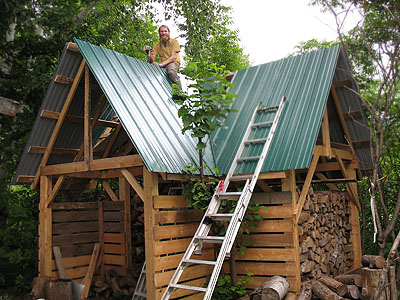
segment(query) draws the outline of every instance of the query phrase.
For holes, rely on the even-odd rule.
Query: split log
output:
[[[289,285],[288,281],[284,278],[280,276],[273,276],[273,277],[264,283],[262,288],[261,297],[262,300],[282,300],[289,290]]]
[[[324,284],[330,289],[336,293],[340,296],[342,296],[346,295],[347,291],[347,286],[344,284],[330,277],[326,276],[323,277],[318,280]]]
[[[347,285],[355,285],[358,287],[362,287],[362,279],[361,275],[357,274],[342,274],[344,275],[339,275],[335,277],[336,280]]]
[[[334,300],[341,299],[341,297],[334,292],[329,289],[329,288],[319,281],[317,281],[312,284],[312,288],[313,296],[315,296],[323,300]]]
[[[47,285],[50,280],[50,277],[35,277],[33,281],[33,286],[30,296],[34,297],[35,299],[40,298],[45,298],[46,293]]]
[[[312,291],[311,284],[306,283],[302,288],[300,293],[297,299],[298,300],[311,300],[312,298]]]
[[[51,280],[48,284],[46,294],[46,298],[44,299],[51,300],[61,300],[59,299],[68,300],[73,300],[73,289],[72,282],[71,280],[67,280],[63,279],[65,280]]]
[[[373,269],[380,269],[384,267],[386,262],[384,257],[382,256],[367,255],[363,255],[361,259],[361,262],[364,267],[367,267]]]
[[[355,285],[347,285],[348,291],[346,295],[347,298],[355,299],[359,299],[360,297],[360,293],[359,288]]]

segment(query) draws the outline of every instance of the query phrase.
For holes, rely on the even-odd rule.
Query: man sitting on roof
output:
[[[166,68],[170,79],[173,84],[178,84],[181,90],[182,89],[180,79],[176,68],[180,65],[180,58],[179,54],[180,50],[180,46],[177,40],[170,37],[170,31],[168,25],[161,25],[159,29],[159,33],[160,41],[155,44],[151,53],[150,59],[150,63],[157,64],[161,67]],[[156,62],[156,56],[160,56],[161,63]]]

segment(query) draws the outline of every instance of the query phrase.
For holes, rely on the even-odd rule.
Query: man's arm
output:
[[[157,64],[161,67],[164,67],[169,64],[176,61],[177,56],[177,52],[175,52],[173,51],[170,57],[166,60],[159,64]]]
[[[150,55],[150,63],[153,64],[155,63],[156,57],[155,55]]]

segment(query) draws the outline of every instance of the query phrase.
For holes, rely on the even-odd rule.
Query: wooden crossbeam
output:
[[[41,168],[42,167],[46,166],[51,153],[52,149],[57,138],[62,125],[66,116],[75,94],[80,81],[83,74],[84,68],[86,64],[85,60],[83,59],[80,65],[76,75],[73,83],[70,89],[66,99],[59,117],[53,131],[47,146],[47,150],[44,154],[41,161],[40,165],[36,173],[35,178],[32,184],[32,189],[35,189],[37,185],[39,179]]]
[[[85,161],[89,162],[93,159],[92,138],[90,123],[90,73],[88,65],[86,63],[85,68],[85,78],[84,101],[84,143],[83,141],[84,155]]]
[[[51,190],[51,192],[46,200],[45,205],[46,209],[54,199],[61,187],[65,179],[65,176],[60,176],[57,180],[55,185],[54,186]]]
[[[295,223],[297,224],[306,199],[312,179],[319,160],[322,147],[317,145],[314,150],[313,158],[309,167],[305,182],[304,183],[295,211]]]
[[[74,78],[72,78],[60,75],[56,75],[56,79],[55,77],[54,82],[63,84],[68,85],[72,84],[74,80]]]
[[[110,197],[112,201],[119,201],[118,197],[116,195],[109,185],[105,180],[102,180],[102,185],[106,191],[107,193]]]
[[[355,111],[343,112],[343,115],[344,119],[358,119],[362,117],[362,113],[361,110],[357,110]]]
[[[331,150],[330,135],[329,124],[328,113],[327,104],[325,107],[323,119],[321,126],[322,131],[323,145],[327,152],[328,153],[328,157],[331,158]]]
[[[329,179],[323,174],[319,172],[315,172],[317,173],[315,175],[324,183],[328,186],[330,190],[334,191],[338,191],[339,189],[331,182],[328,181],[332,179]],[[312,181],[313,183],[315,182],[313,181]]]
[[[144,201],[145,198],[144,191],[143,187],[142,187],[132,174],[131,172],[126,169],[121,169],[121,172],[122,174],[132,187],[135,191],[142,201]]]
[[[120,123],[119,122],[103,120],[102,119],[98,119],[95,123],[96,126],[101,126],[106,127],[117,128]],[[43,110],[40,116],[43,118],[58,120],[60,113],[55,111]],[[80,116],[70,115],[66,115],[65,120],[71,122],[83,124],[84,120],[84,117]],[[94,118],[90,118],[91,122],[93,122]]]
[[[333,82],[333,86],[336,88],[339,88],[345,86],[350,87],[351,85],[351,79],[349,78],[350,79],[346,79]]]

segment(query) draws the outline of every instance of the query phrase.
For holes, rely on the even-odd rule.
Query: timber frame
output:
[[[47,147],[31,147],[30,152],[43,154],[40,165],[34,177],[20,178],[20,182],[31,182],[33,189],[40,185],[39,226],[39,276],[54,276],[53,247],[53,210],[62,206],[56,200],[62,190],[72,189],[76,182],[84,182],[85,188],[92,188],[99,182],[112,201],[124,203],[123,216],[124,228],[123,245],[125,255],[123,265],[126,272],[130,272],[132,255],[130,229],[131,189],[144,202],[144,211],[146,262],[146,286],[148,299],[160,299],[170,273],[159,271],[165,269],[172,269],[172,265],[163,267],[165,254],[176,253],[183,249],[164,250],[174,241],[165,241],[166,237],[162,238],[162,219],[167,217],[164,209],[183,209],[186,203],[182,196],[161,195],[160,184],[167,182],[184,182],[188,179],[186,175],[150,172],[130,141],[118,155],[111,151],[113,144],[123,129],[119,120],[100,120],[100,114],[107,100],[102,94],[97,108],[91,117],[90,110],[91,93],[95,88],[98,92],[98,86],[90,81],[90,70],[83,58],[75,78],[55,77],[58,83],[70,86],[69,92],[61,112],[43,111],[41,117],[57,121]],[[345,121],[346,115],[341,110],[336,91],[344,86],[344,82],[332,83],[330,95],[336,108],[348,144],[331,143],[328,114],[326,107],[320,131],[320,138],[315,146],[311,163],[308,169],[261,173],[257,184],[259,191],[272,199],[277,192],[285,196],[285,217],[288,221],[288,231],[290,235],[284,235],[289,239],[283,247],[276,250],[261,249],[259,253],[250,248],[247,254],[249,260],[255,260],[261,256],[276,256],[277,261],[287,260],[293,269],[290,274],[291,293],[299,293],[301,286],[298,223],[310,187],[314,184],[324,185],[329,190],[338,190],[336,183],[344,183],[350,196],[351,218],[351,245],[354,256],[352,268],[357,269],[361,264],[361,248],[359,219],[360,205],[358,198],[357,183],[360,167],[354,152],[354,147]],[[66,122],[75,122],[83,125],[83,141],[78,149],[59,149],[54,146],[62,125]],[[71,116],[68,112],[78,86],[84,84],[84,109],[83,116]],[[107,126],[109,135],[103,151],[93,149],[92,134],[95,126]],[[73,162],[48,165],[50,154],[75,155]],[[99,242],[101,248],[99,258],[100,276],[104,276],[104,240],[105,234],[99,226]],[[117,178],[119,194],[115,192],[106,181],[111,178]],[[70,43],[69,50],[78,51],[75,44]],[[195,221],[200,219],[199,212],[193,212]],[[189,236],[196,226],[190,223]],[[253,285],[259,284],[267,275],[258,281],[255,279]],[[177,218],[185,218],[177,212]],[[99,213],[99,225],[103,218]],[[71,275],[71,279],[83,277]],[[169,256],[172,262],[175,256]],[[185,242],[181,248],[188,242],[185,237]]]

